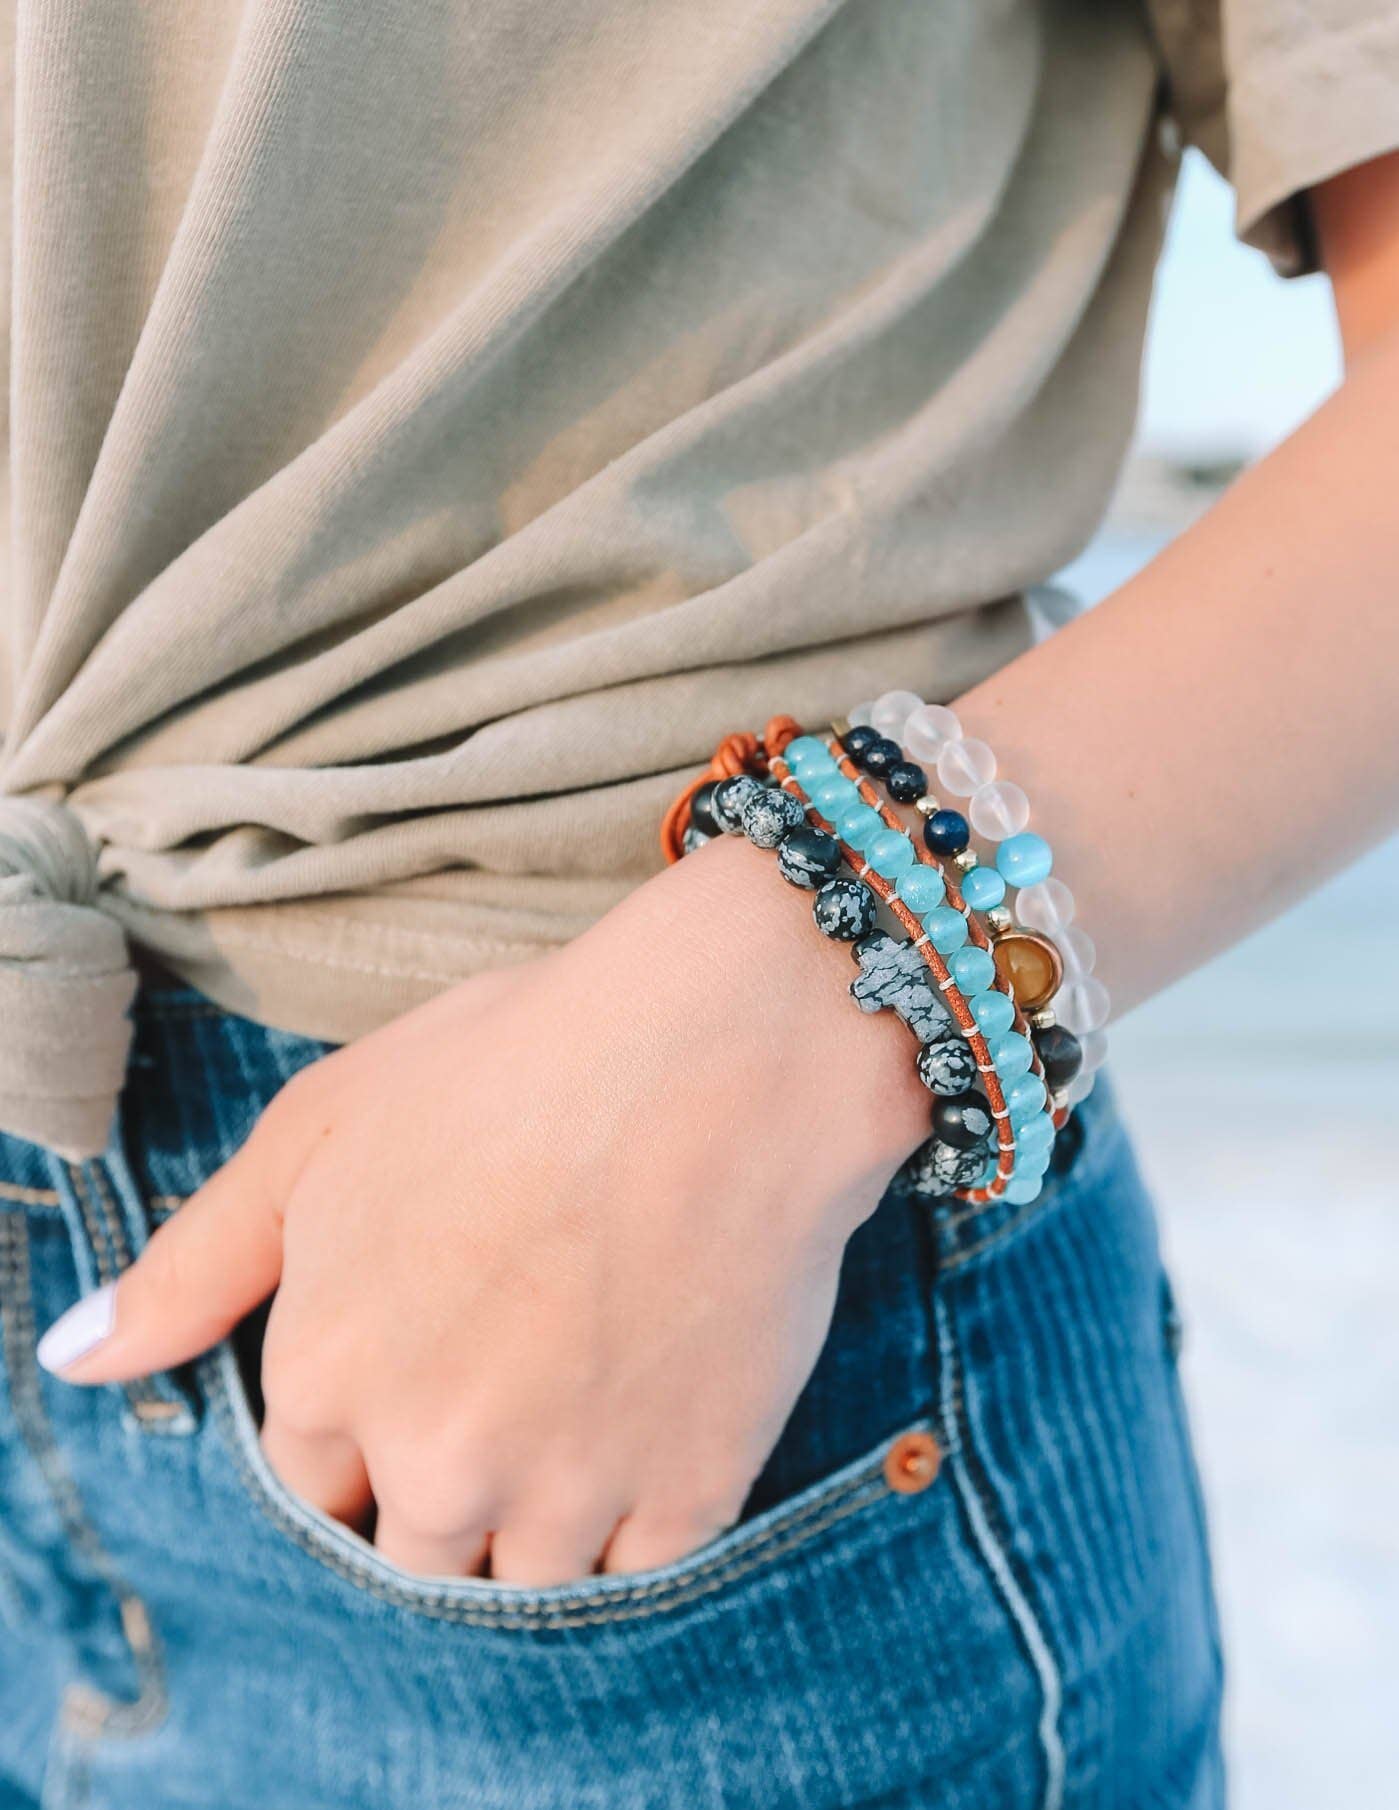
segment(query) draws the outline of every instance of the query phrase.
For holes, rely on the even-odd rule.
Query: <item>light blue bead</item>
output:
[[[945,896],[945,882],[939,867],[919,863],[898,877],[895,894],[914,911],[921,914],[939,905]]]
[[[995,977],[994,962],[990,952],[977,947],[968,947],[958,951],[948,965],[953,978],[960,991],[966,996],[981,992],[990,987]]]
[[[795,771],[808,768],[821,771],[835,768],[834,760],[824,745],[814,736],[802,736],[793,740],[785,750],[784,757],[790,767]]]
[[[839,814],[859,801],[854,784],[836,773],[834,776],[818,778],[811,784],[804,787],[828,821],[835,821]]]
[[[876,836],[884,832],[885,827],[879,813],[871,807],[862,803],[858,803],[844,810],[836,820],[836,828],[840,839],[858,850],[865,851]]]
[[[968,906],[974,910],[981,911],[989,910],[1003,903],[1007,889],[1006,881],[994,867],[979,866],[966,874],[961,883],[962,895]]]
[[[989,1039],[1008,1031],[1013,1023],[1015,1010],[1013,1002],[1004,994],[992,990],[975,995],[967,1002],[983,1035]]]
[[[1025,1074],[1016,1079],[1005,1089],[1006,1101],[1014,1126],[1027,1122],[1041,1114],[1047,1096],[1044,1082],[1035,1074]]]
[[[1027,1152],[1041,1150],[1048,1152],[1052,1147],[1057,1133],[1049,1113],[1042,1112],[1016,1128],[1016,1141],[1017,1151]]]
[[[990,1056],[1002,1081],[1008,1081],[1029,1072],[1032,1064],[1032,1047],[1028,1038],[1016,1032],[1008,1032],[990,1044]]]
[[[1027,1152],[1023,1151],[1017,1134],[1017,1141],[1014,1174],[1017,1178],[1028,1177],[1041,1177],[1046,1173],[1052,1158],[1052,1148]]]
[[[951,954],[958,950],[967,942],[968,932],[966,920],[960,912],[947,905],[940,905],[923,915],[924,926],[935,949],[941,954]]]
[[[871,867],[887,878],[895,880],[915,864],[915,851],[909,837],[900,831],[886,829],[870,842],[866,851]]]
[[[1041,1192],[1043,1184],[1042,1178],[1037,1176],[1027,1177],[1013,1176],[1005,1189],[1004,1200],[1013,1205],[1025,1205],[1035,1200]]]
[[[1051,875],[1053,864],[1052,850],[1044,838],[1031,831],[1023,831],[1001,842],[996,853],[996,867],[1010,885],[1021,888],[1040,882]]]

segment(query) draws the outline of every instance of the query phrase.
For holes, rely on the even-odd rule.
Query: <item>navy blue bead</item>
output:
[[[842,744],[848,754],[857,762],[863,751],[875,742],[881,739],[879,732],[869,725],[857,725],[849,729],[841,739]]]
[[[885,784],[892,798],[899,803],[912,804],[927,791],[927,777],[923,768],[915,763],[907,760],[901,760],[889,769],[885,776]]]
[[[893,767],[903,762],[903,752],[898,743],[888,738],[880,738],[866,746],[856,763],[873,777],[884,778]]]
[[[924,823],[924,838],[927,846],[934,854],[954,856],[968,847],[970,832],[968,822],[960,812],[949,809],[942,809],[929,816]]]
[[[813,907],[813,917],[822,933],[834,939],[853,942],[865,935],[873,928],[875,920],[875,900],[869,889],[856,879],[836,878],[826,881],[817,892]]]
[[[720,827],[712,812],[712,801],[718,782],[708,782],[695,793],[691,801],[690,820],[692,827],[707,836],[712,837],[721,833]]]

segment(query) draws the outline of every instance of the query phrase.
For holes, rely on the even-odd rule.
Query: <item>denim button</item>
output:
[[[941,1468],[942,1452],[937,1440],[928,1432],[912,1431],[901,1436],[892,1443],[886,1456],[884,1467],[885,1478],[890,1489],[898,1493],[909,1494],[921,1492],[934,1482]]]

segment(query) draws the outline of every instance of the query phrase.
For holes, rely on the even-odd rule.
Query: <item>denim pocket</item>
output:
[[[670,1566],[646,1573],[590,1577],[549,1589],[528,1589],[472,1579],[421,1579],[389,1563],[363,1538],[317,1511],[287,1490],[266,1463],[236,1350],[225,1344],[201,1363],[201,1381],[244,1492],[267,1519],[302,1552],[360,1591],[430,1619],[514,1631],[575,1629],[638,1621],[737,1591],[746,1579],[781,1564],[788,1573],[806,1554],[828,1549],[838,1529],[856,1527],[882,1506],[902,1508],[911,1493],[894,1487],[901,1444],[911,1433],[932,1436],[929,1421],[916,1422],[792,1498],[767,1509]]]

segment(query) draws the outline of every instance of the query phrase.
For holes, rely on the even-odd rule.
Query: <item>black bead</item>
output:
[[[834,878],[826,881],[818,890],[813,906],[813,915],[819,930],[833,939],[854,942],[872,930],[875,920],[875,900],[869,889],[860,881],[848,878]]]
[[[794,885],[812,891],[838,872],[841,857],[838,844],[830,835],[808,824],[790,830],[778,845],[777,855],[779,870],[784,878]]]
[[[857,761],[865,749],[881,738],[879,732],[869,725],[857,725],[849,729],[841,739],[842,745],[851,758]]]
[[[965,850],[969,842],[970,830],[966,819],[960,812],[950,809],[941,809],[927,818],[924,824],[924,839],[930,851],[940,855],[953,856]]]
[[[954,1097],[937,1099],[933,1112],[933,1125],[936,1135],[942,1142],[964,1150],[983,1148],[988,1137],[994,1129],[994,1121],[987,1102],[980,1094],[969,1091]]]
[[[712,801],[718,782],[709,782],[699,788],[691,800],[690,817],[691,826],[703,834],[711,837],[721,833],[719,824],[712,813]]]
[[[885,784],[892,798],[898,803],[912,804],[927,791],[927,775],[922,767],[910,761],[902,760],[889,769],[885,776]]]
[[[1034,1042],[1042,1064],[1047,1085],[1054,1091],[1067,1087],[1077,1076],[1082,1066],[1083,1054],[1079,1038],[1064,1026],[1056,1024],[1034,1034]]]
[[[898,743],[888,738],[880,738],[866,746],[862,753],[857,759],[857,764],[875,778],[883,778],[896,765],[903,764],[903,752]]]

